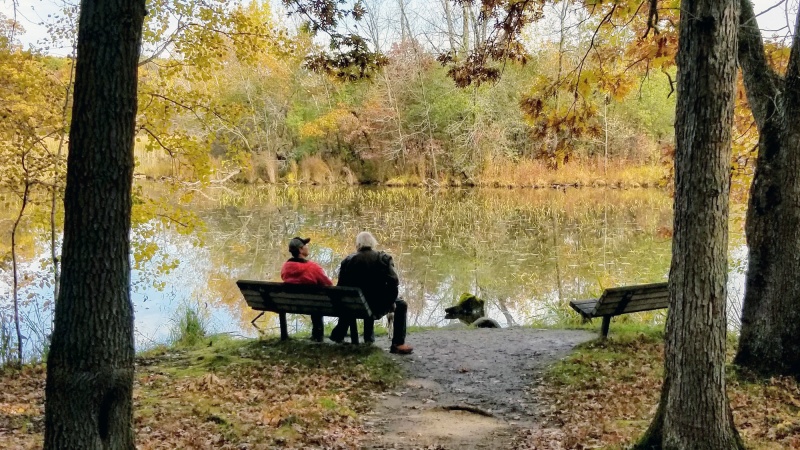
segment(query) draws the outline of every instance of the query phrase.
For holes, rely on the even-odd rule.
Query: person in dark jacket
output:
[[[319,265],[314,262],[307,259],[309,254],[308,244],[311,238],[305,238],[295,237],[289,241],[289,251],[292,257],[283,264],[281,271],[281,278],[284,283],[305,284],[312,284],[330,286],[333,284]],[[312,325],[312,339],[318,342],[322,342],[324,337],[324,324],[322,315],[311,315]]]
[[[384,252],[376,252],[377,241],[370,232],[360,232],[356,238],[356,245],[357,251],[344,259],[341,264],[339,272],[338,286],[360,287],[374,317],[380,317],[390,312],[395,312],[392,341],[390,349],[390,353],[407,354],[412,353],[413,348],[405,344],[406,330],[407,303],[398,296],[399,279],[395,270],[392,257]],[[336,342],[342,342],[350,326],[354,326],[354,320],[340,319],[336,326],[332,331],[330,339]],[[364,339],[367,343],[374,342],[374,319],[364,319]]]

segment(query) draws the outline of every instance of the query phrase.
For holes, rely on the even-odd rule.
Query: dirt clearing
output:
[[[404,449],[511,449],[518,428],[536,428],[537,399],[532,396],[528,388],[539,380],[546,367],[567,355],[575,345],[596,338],[595,333],[573,330],[546,330],[515,327],[502,329],[440,329],[409,334],[407,343],[416,348],[412,356],[392,356],[402,364],[408,375],[407,380],[396,389],[379,397],[375,409],[363,418],[368,434],[360,441],[363,449],[399,448]],[[375,344],[388,349],[388,341],[384,337]]]

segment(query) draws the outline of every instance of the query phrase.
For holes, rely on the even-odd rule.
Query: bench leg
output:
[[[288,340],[288,329],[287,322],[286,313],[279,313],[279,317],[281,334],[281,340]]]
[[[356,319],[352,319],[350,323],[351,344],[359,344],[359,341],[357,325],[357,321]]]
[[[256,323],[257,320],[265,314],[265,311],[261,311],[251,322],[251,323],[259,332],[263,332],[262,331],[258,326]]]
[[[601,330],[601,335],[603,339],[607,338],[610,326],[611,316],[603,316]]]

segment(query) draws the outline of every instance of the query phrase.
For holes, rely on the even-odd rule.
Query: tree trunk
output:
[[[76,42],[73,40],[72,52],[70,53],[69,78],[65,90],[65,95],[61,115],[63,127],[59,134],[59,141],[55,157],[53,177],[53,187],[51,187],[50,218],[50,240],[51,258],[53,266],[53,302],[57,300],[59,294],[60,272],[60,263],[57,252],[56,238],[57,232],[56,222],[57,202],[59,190],[58,188],[60,177],[59,169],[62,156],[65,139],[65,131],[69,128],[68,117],[68,109],[70,104],[74,73]]]
[[[469,37],[470,33],[469,29],[470,19],[470,10],[469,6],[466,2],[462,4],[462,12],[463,16],[462,27],[462,54],[466,55],[470,50],[470,41]],[[472,48],[476,48],[473,44]]]
[[[797,175],[800,167],[800,125],[786,118],[796,116],[800,107],[799,62],[800,44],[794,39],[786,78],[783,79],[768,66],[761,35],[750,0],[742,0],[738,52],[748,99],[759,131],[759,154],[752,183],[746,221],[746,233],[749,255],[745,295],[743,303],[741,335],[735,363],[766,376],[781,374],[800,376],[800,273],[800,243],[797,238],[800,233],[800,180]]]
[[[445,17],[447,28],[448,38],[450,47],[449,51],[456,52],[458,49],[457,42],[457,38],[454,27],[453,16],[450,3],[450,0],[442,0],[443,5],[445,13]]]
[[[408,20],[406,10],[405,0],[398,0],[398,4],[400,11],[401,40],[402,44],[412,37]]]
[[[27,172],[25,162],[27,151],[23,151],[21,162],[24,174],[24,187],[22,196],[20,209],[12,226],[11,241],[12,270],[13,278],[13,284],[12,291],[13,301],[14,319],[17,343],[17,366],[21,366],[24,360],[23,355],[23,340],[20,323],[19,298],[19,277],[17,259],[17,251],[16,238],[19,225],[24,215],[28,202],[30,192],[31,182]]]
[[[132,386],[134,370],[133,313],[130,297],[129,240],[135,116],[137,104],[137,68],[145,6],[144,0],[83,0],[80,13],[72,125],[70,132],[65,207],[64,240],[62,250],[62,273],[59,297],[56,303],[53,337],[47,365],[44,449],[133,449],[132,412]]]
[[[738,0],[684,0],[681,5],[679,48],[677,57],[678,71],[675,172],[676,176],[674,234],[669,282],[670,300],[666,331],[665,362],[665,379],[658,413],[638,448],[671,449],[740,449],[743,445],[735,429],[726,393],[725,369],[727,256],[731,142],[736,71]]]

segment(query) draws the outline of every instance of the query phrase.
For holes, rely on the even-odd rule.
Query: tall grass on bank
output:
[[[138,175],[143,175],[151,179],[156,179],[167,178],[175,176],[174,171],[174,159],[164,151],[160,149],[154,150],[146,150],[147,137],[139,137],[134,148],[134,154],[136,166],[134,171]]]
[[[655,160],[650,162],[614,159],[605,162],[600,158],[589,158],[570,162],[554,170],[546,161],[535,159],[517,159],[498,157],[487,163],[482,170],[466,178],[463,172],[448,174],[446,170],[441,170],[436,178],[427,178],[419,174],[426,172],[410,166],[404,170],[388,162],[377,172],[347,164],[341,159],[311,155],[298,159],[278,160],[276,155],[264,152],[247,154],[234,161],[223,157],[210,156],[211,179],[218,179],[225,173],[239,170],[232,181],[246,184],[261,183],[330,185],[335,184],[357,184],[361,182],[375,182],[391,186],[419,186],[424,185],[449,186],[474,185],[488,187],[527,187],[542,188],[558,186],[625,187],[659,187],[664,185],[669,177],[669,168]],[[195,181],[191,161],[181,156],[174,158],[161,149],[146,150],[148,138],[141,135],[135,146],[136,174],[151,179],[171,178]]]
[[[204,340],[208,333],[208,322],[200,309],[199,305],[187,305],[180,306],[175,313],[175,318],[173,326],[170,333],[172,344],[178,347],[194,347]]]
[[[602,163],[595,161],[581,161],[567,164],[556,170],[549,167],[544,161],[536,160],[522,160],[518,161],[504,160],[499,160],[486,167],[477,180],[477,184],[483,186],[510,187],[532,187],[541,188],[557,186],[625,187],[656,187],[661,185],[668,174],[666,168],[656,163],[647,164],[639,163],[613,162],[604,167]]]
[[[13,321],[10,315],[6,315],[0,312],[0,368],[12,362],[16,362],[16,343],[14,338],[13,325],[14,327]]]

